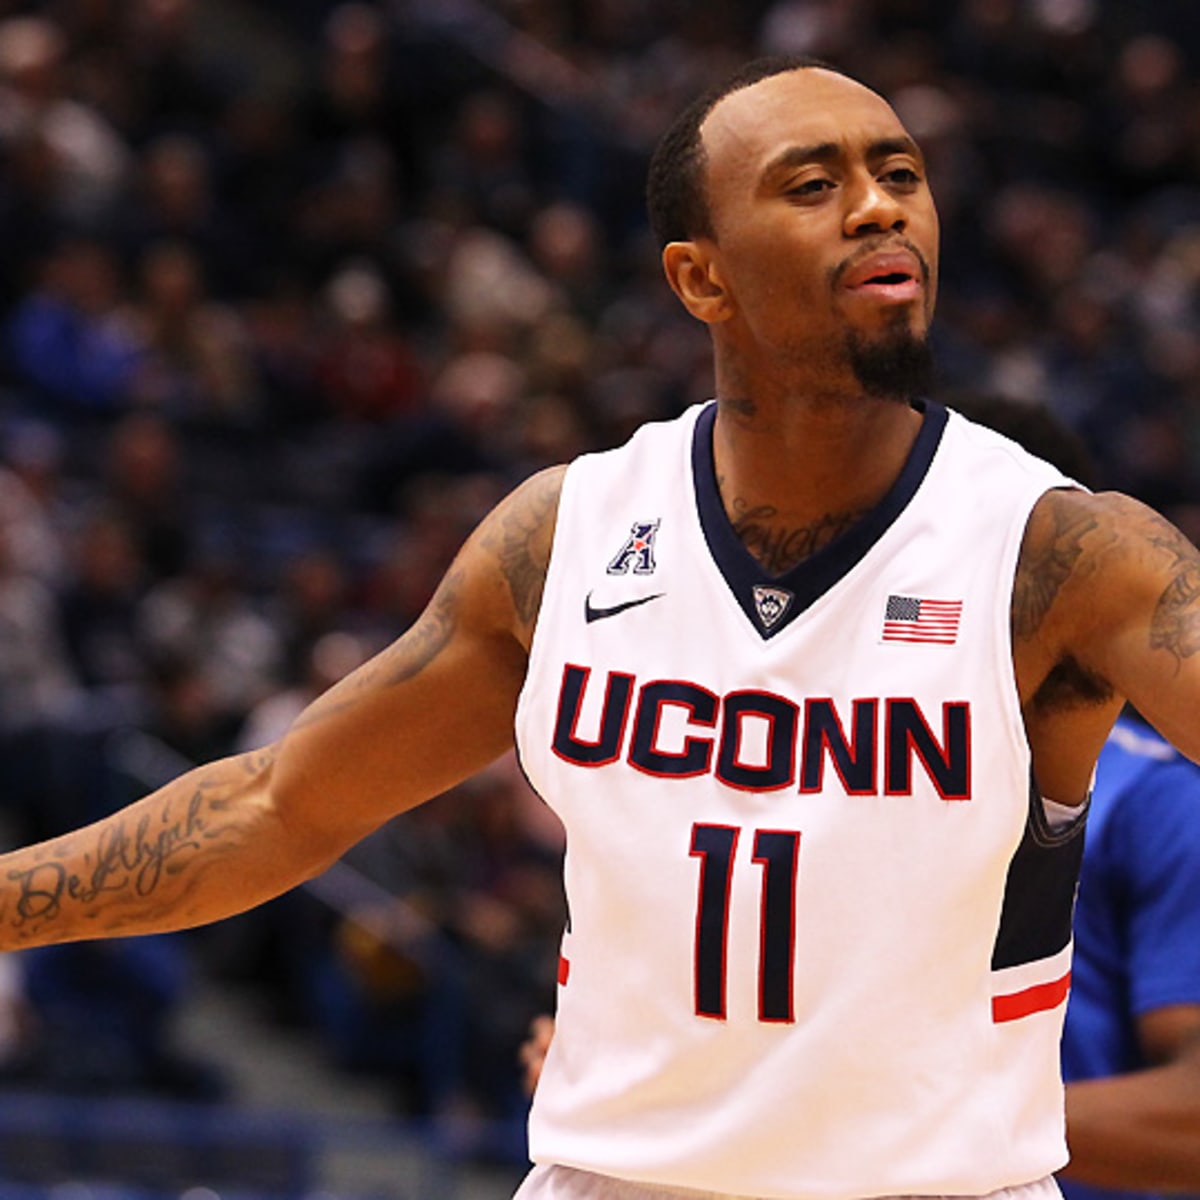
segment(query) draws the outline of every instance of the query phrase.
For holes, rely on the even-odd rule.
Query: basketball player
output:
[[[1159,738],[1131,711],[1120,716],[1099,756],[1074,915],[1072,986],[1066,1012],[1062,1051],[1070,1161],[1057,1175],[1065,1200],[1153,1200],[1158,1194],[1200,1194],[1200,900],[1200,769]],[[1002,433],[1092,488],[1097,472],[1083,443],[1047,410],[1003,397],[957,392],[948,400],[956,410]],[[554,1033],[554,1018],[543,1014],[534,1020],[520,1053],[526,1091],[532,1096]]]
[[[528,777],[564,819],[570,922],[563,940],[557,1027],[531,1117],[532,1168],[520,1200],[750,1197],[779,1200],[915,1195],[1053,1197],[1065,1152],[1058,1048],[1069,977],[1070,917],[1087,791],[1097,753],[1127,696],[1182,751],[1200,757],[1200,556],[1170,524],[1128,497],[1091,494],[1001,437],[925,400],[938,262],[938,224],[919,149],[881,96],[826,66],[758,63],[683,113],[652,161],[648,196],[669,285],[712,335],[717,401],[640,431],[626,447],[534,476],[480,524],[412,631],[315,701],[276,746],[198,768],[105,821],[0,860],[0,946],[169,929],[215,920],[264,900],[318,872],[379,823],[443,791],[517,743]]]

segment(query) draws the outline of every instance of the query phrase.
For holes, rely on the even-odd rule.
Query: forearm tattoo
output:
[[[179,788],[168,788],[160,798],[152,797],[97,824],[11,856],[0,895],[0,920],[18,940],[53,941],[56,925],[65,939],[151,929],[160,917],[183,917],[166,924],[186,924],[189,901],[201,879],[226,853],[241,846],[250,835],[247,820],[230,800],[273,762],[273,750],[261,750],[214,765]],[[203,867],[197,858],[203,852]]]

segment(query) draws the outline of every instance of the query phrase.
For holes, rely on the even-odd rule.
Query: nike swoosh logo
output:
[[[585,599],[585,619],[588,623],[614,616],[627,610],[647,603],[662,597],[665,593],[657,593],[638,598],[607,607],[594,607],[591,602],[590,593]]]

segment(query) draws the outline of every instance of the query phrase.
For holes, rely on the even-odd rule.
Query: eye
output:
[[[804,199],[816,197],[835,186],[833,181],[824,177],[812,177],[796,183],[788,187],[785,192],[787,196]]]
[[[884,181],[903,188],[911,188],[917,186],[921,181],[921,177],[918,172],[909,166],[899,166],[888,170],[880,177]]]

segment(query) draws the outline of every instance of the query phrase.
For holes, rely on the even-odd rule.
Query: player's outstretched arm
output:
[[[562,474],[557,468],[533,477],[495,508],[463,547],[422,616],[401,638],[313,702],[281,741],[264,749],[200,766],[110,817],[72,833],[0,856],[0,950],[46,943],[171,930],[207,923],[253,907],[320,872],[358,840],[396,814],[423,802],[476,772],[512,745],[512,723],[547,565]]]

